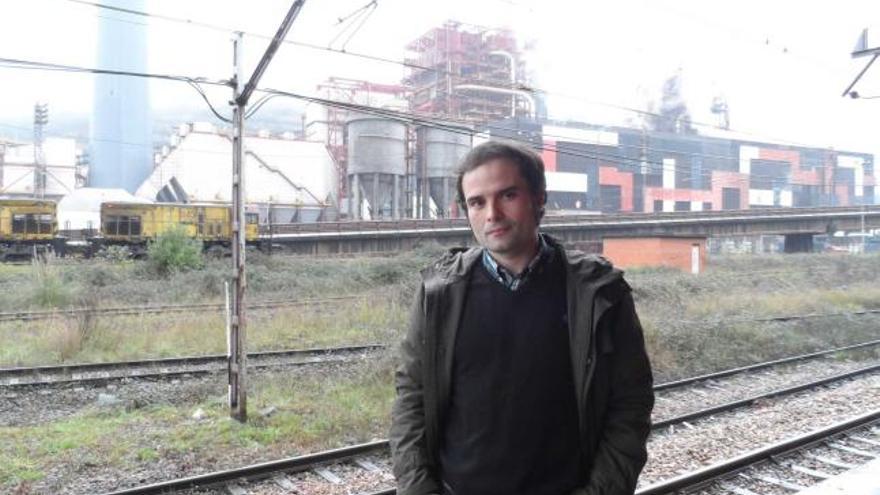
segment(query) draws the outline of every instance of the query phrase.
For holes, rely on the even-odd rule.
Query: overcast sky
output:
[[[755,139],[880,153],[877,134],[880,100],[841,98],[841,93],[868,60],[849,58],[861,29],[880,22],[880,2],[870,0],[826,2],[774,1],[623,0],[619,1],[505,0],[378,0],[378,7],[344,49],[402,61],[407,43],[448,19],[484,26],[509,27],[518,33],[533,85],[547,91],[550,117],[614,124],[630,122],[636,114],[613,109],[617,106],[641,108],[658,99],[663,80],[681,69],[684,96],[696,122],[716,122],[709,109],[713,96],[725,95],[730,108],[732,128]],[[112,17],[133,27],[148,29],[150,72],[224,79],[231,76],[231,35],[227,32],[149,18],[122,16],[65,0],[4,0],[0,5],[0,57],[94,67],[98,17]],[[89,114],[93,84],[90,76],[0,68],[0,124],[30,118],[34,101],[49,101],[52,114]],[[394,84],[404,73],[402,66],[284,44],[260,85],[314,94],[316,84],[330,76],[361,78]],[[215,0],[146,0],[148,12],[270,35],[275,32],[289,6],[290,0],[221,1]],[[342,28],[335,22],[365,4],[366,0],[308,1],[287,38],[327,47]],[[153,109],[165,113],[203,108],[204,104],[193,90],[181,83],[154,81],[151,86]],[[266,46],[266,40],[245,37],[246,71],[249,75]],[[880,67],[879,63],[856,88],[862,95],[880,95]],[[208,92],[214,104],[223,107],[230,94],[220,87]],[[276,99],[271,106],[294,108],[293,103]]]

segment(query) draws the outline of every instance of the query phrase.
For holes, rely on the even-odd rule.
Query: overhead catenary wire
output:
[[[348,36],[342,44],[341,50],[344,50],[347,45],[364,25],[366,21],[375,11],[377,7],[377,0],[371,0],[367,3],[351,13],[338,19],[337,26],[341,25],[351,20],[329,43],[328,46],[332,46],[343,34],[349,32]]]
[[[146,78],[182,82],[190,82],[220,86],[230,86],[231,82],[227,80],[212,79],[204,77],[197,77],[156,73],[151,73],[111,69],[95,68],[44,62],[40,62],[18,59],[0,57],[0,66],[9,68],[56,71],[102,75],[111,75]]]
[[[293,98],[321,105],[330,106],[383,117],[398,121],[470,136],[481,133],[469,127],[448,124],[442,120],[436,120],[416,114],[333,100],[291,92],[273,89],[261,89],[265,92]],[[676,171],[675,167],[660,162],[596,151],[592,152],[583,152],[575,151],[563,146],[556,145],[538,144],[532,141],[505,135],[505,139],[528,145],[536,149],[555,152],[559,154],[592,159],[606,159],[617,162],[627,162],[640,166],[644,164],[655,165],[654,169]],[[750,174],[740,179],[745,180],[752,178],[775,180],[780,180],[780,177]],[[713,184],[730,184],[729,180],[709,178],[706,182]],[[817,186],[812,183],[801,183],[789,180],[785,182],[790,185]],[[490,129],[499,129],[511,131],[519,131],[515,129],[491,126]]]
[[[87,0],[63,0],[74,3],[143,17],[151,18],[229,33],[240,32],[244,35],[258,39],[271,40],[271,35],[256,33],[196,20],[113,6],[99,2]],[[473,80],[462,77],[458,74],[450,71],[376,55],[347,51],[305,42],[292,40],[283,40],[282,43],[315,50],[321,50],[378,62],[393,64],[408,68],[432,72],[444,76],[451,76],[459,78],[464,82],[485,83],[485,81]],[[495,86],[508,89],[525,90],[555,96],[589,104],[597,105],[655,118],[667,119],[671,118],[661,114],[618,104],[586,99],[581,96],[577,96],[545,90],[532,86],[527,86],[521,83],[495,82]],[[766,136],[758,133],[736,129],[726,129],[716,124],[697,121],[689,121],[694,126],[709,129],[722,130],[752,136],[756,138],[794,146],[815,147],[811,144],[790,140]],[[821,146],[822,149],[831,149],[831,146]]]
[[[380,116],[394,120],[470,136],[481,134],[474,129],[461,125],[452,125],[448,123],[449,119],[441,120],[417,114],[305,95],[299,93],[268,88],[255,90],[270,95],[284,96],[312,103]],[[59,71],[78,73],[113,75],[150,78],[189,83],[198,83],[219,86],[229,86],[231,81],[188,76],[127,71],[85,67],[6,58],[0,57],[0,67],[24,69]],[[654,165],[654,171],[661,170],[676,171],[675,165],[670,166],[660,162],[599,151],[584,152],[574,151],[558,144],[549,145],[507,135],[506,139],[531,146],[536,149],[555,152],[559,154],[591,159],[605,159],[616,162],[626,162],[636,165]],[[750,174],[748,178],[743,177],[742,181],[751,178],[779,180],[777,176],[762,176]],[[720,179],[708,179],[709,184],[723,183],[727,184],[731,181]],[[790,185],[817,186],[811,183],[800,183],[789,180],[785,182]],[[522,130],[495,126],[495,129],[517,132]]]
[[[232,123],[231,119],[222,115],[215,109],[213,105],[204,91],[196,82],[188,81],[189,85],[194,88],[197,92],[202,98],[208,107],[211,112],[220,120],[227,123]]]

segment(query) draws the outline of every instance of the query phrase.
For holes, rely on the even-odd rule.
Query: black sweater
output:
[[[558,255],[541,264],[520,289],[511,291],[492,279],[483,264],[477,264],[471,273],[469,290],[455,344],[451,402],[443,429],[443,440],[439,457],[441,474],[447,489],[455,495],[565,495],[584,481],[579,469],[580,455],[576,405],[568,338],[564,273]]]

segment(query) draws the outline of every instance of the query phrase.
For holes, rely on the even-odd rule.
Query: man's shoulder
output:
[[[629,287],[623,277],[624,272],[614,266],[610,260],[599,254],[589,254],[579,250],[565,249],[560,247],[565,263],[566,274],[582,284],[593,286],[597,289],[601,287],[606,292],[610,290],[615,293],[619,290],[628,291]]]
[[[544,239],[556,252],[561,254],[564,261],[566,270],[569,274],[573,274],[588,279],[600,278],[607,275],[614,274],[621,276],[622,272],[614,267],[611,261],[599,254],[589,254],[579,250],[566,248],[557,240],[551,236],[544,234]]]
[[[477,259],[479,259],[483,249],[479,247],[455,247],[446,251],[433,262],[420,271],[423,279],[426,283],[435,283],[450,282],[466,275]]]

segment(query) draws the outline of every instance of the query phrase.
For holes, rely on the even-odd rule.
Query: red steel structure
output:
[[[513,95],[475,89],[461,89],[460,85],[475,85],[509,89],[516,83],[516,74],[523,74],[516,40],[510,30],[470,26],[465,27],[460,23],[448,21],[443,26],[432,29],[408,45],[411,56],[405,61],[413,67],[403,83],[410,88],[410,107],[412,111],[431,116],[478,123],[483,123],[512,116],[524,110],[518,107]]]

